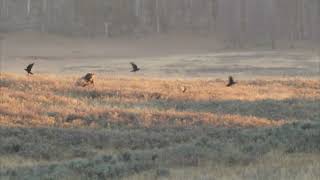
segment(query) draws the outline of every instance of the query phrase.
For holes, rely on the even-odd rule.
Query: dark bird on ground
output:
[[[140,68],[138,68],[138,67],[135,63],[131,62],[130,64],[132,65],[132,69],[131,72],[136,72],[140,70]]]
[[[230,77],[229,75],[229,81],[227,85],[225,86],[229,87],[233,86],[235,83],[236,85],[236,83],[231,75]]]
[[[33,73],[31,71],[34,64],[34,63],[30,64],[25,68],[27,69],[24,69],[27,73],[33,75]]]
[[[93,86],[94,84],[94,80],[95,74],[93,73],[88,73],[82,78],[86,83],[82,85],[85,86],[92,84]]]
[[[155,160],[159,157],[158,156],[157,154],[153,154],[152,157],[152,161],[157,161]]]

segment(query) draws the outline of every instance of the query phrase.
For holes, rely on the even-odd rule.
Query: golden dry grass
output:
[[[68,77],[45,75],[28,76],[9,74],[1,74],[0,121],[0,125],[11,126],[36,127],[38,126],[61,127],[90,127],[94,128],[109,127],[113,124],[131,126],[142,126],[146,127],[155,126],[184,126],[202,124],[210,124],[216,126],[268,126],[281,125],[285,121],[277,119],[277,121],[268,118],[230,114],[206,112],[180,111],[173,107],[165,110],[159,109],[152,107],[140,107],[139,104],[148,102],[167,101],[173,102],[174,106],[179,106],[179,102],[190,101],[196,103],[202,101],[210,101],[237,100],[254,101],[267,99],[278,100],[292,99],[313,100],[320,99],[320,80],[294,79],[287,79],[268,81],[264,80],[248,81],[240,81],[236,86],[229,88],[225,86],[225,81],[221,80],[175,80],[132,78],[118,78],[98,77],[95,87],[77,87],[75,84],[77,77],[68,76]],[[186,93],[181,92],[181,87],[187,87]]]
[[[37,75],[29,76],[4,73],[0,75],[0,155],[0,179],[12,179],[13,177],[29,179],[39,178],[60,179],[106,179],[110,178],[145,179],[261,179],[278,176],[282,179],[317,179],[317,174],[319,151],[319,121],[320,80],[301,78],[266,80],[261,79],[240,81],[233,87],[225,87],[225,80],[183,79],[176,80],[134,77],[116,77],[98,76],[94,87],[76,87],[78,77],[72,76]],[[160,157],[155,162],[151,158],[154,153]]]

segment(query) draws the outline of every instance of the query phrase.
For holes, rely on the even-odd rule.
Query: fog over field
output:
[[[100,39],[76,38],[74,39],[53,35],[26,32],[28,33],[12,33],[8,34],[3,42],[2,68],[7,72],[24,73],[21,69],[29,63],[35,62],[34,72],[49,74],[53,73],[58,74],[82,74],[88,72],[95,72],[100,75],[121,76],[130,75],[130,66],[129,62],[133,61],[142,66],[143,70],[134,76],[160,77],[171,78],[224,78],[231,74],[241,78],[250,78],[274,76],[288,77],[303,76],[311,78],[317,78],[319,70],[319,55],[316,47],[293,49],[286,49],[272,50],[268,48],[256,48],[240,50],[227,49],[224,44],[219,43],[215,39],[198,36],[175,35],[148,37],[141,39],[130,38]]]
[[[22,1],[0,0],[0,180],[50,180],[86,180],[123,179],[127,180],[174,179],[194,180],[198,179],[247,180],[319,180],[320,172],[320,0],[272,0],[268,1],[250,0],[68,0],[26,0]]]

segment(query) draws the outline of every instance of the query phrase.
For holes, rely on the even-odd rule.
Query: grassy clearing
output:
[[[277,152],[270,152],[258,159],[257,161],[253,162],[246,166],[240,165],[230,166],[222,166],[218,164],[204,165],[198,167],[184,168],[176,168],[169,170],[165,168],[161,168],[124,178],[130,180],[157,179],[175,179],[194,180],[201,179],[242,180],[250,180],[263,179],[270,180],[279,179],[284,180],[288,179],[293,180],[319,180],[320,174],[318,170],[320,167],[320,156],[301,153],[287,155]]]
[[[177,126],[206,124],[226,126],[266,126],[281,125],[286,120],[317,120],[320,116],[317,110],[320,97],[320,81],[314,80],[305,80],[259,81],[241,82],[235,87],[229,88],[225,87],[225,82],[218,80],[192,80],[188,81],[137,79],[114,79],[102,78],[96,82],[97,86],[93,88],[74,87],[75,78],[70,77],[65,79],[61,77],[39,76],[27,77],[3,74],[1,78],[1,90],[2,94],[1,101],[1,124],[9,126],[21,126],[34,127],[38,126],[63,127],[85,127],[104,128],[115,125],[124,125],[133,127],[140,126]],[[187,92],[181,93],[182,86],[187,88]]]
[[[158,178],[183,179],[273,179],[316,179],[319,165],[316,161],[320,155],[320,114],[318,110],[320,106],[320,80],[296,79],[241,81],[236,87],[226,88],[223,80],[170,80],[158,79],[98,77],[95,87],[86,88],[74,86],[77,78],[45,75],[25,76],[10,74],[1,74],[0,119],[0,179],[112,179],[116,178],[137,179],[154,179]],[[181,87],[187,87],[186,93],[181,92]],[[157,159],[152,160],[155,154]]]

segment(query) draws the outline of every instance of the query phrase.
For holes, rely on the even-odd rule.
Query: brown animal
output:
[[[87,74],[78,80],[77,85],[84,87],[88,86],[89,85],[94,85],[94,81],[95,75],[94,73],[87,73]]]

